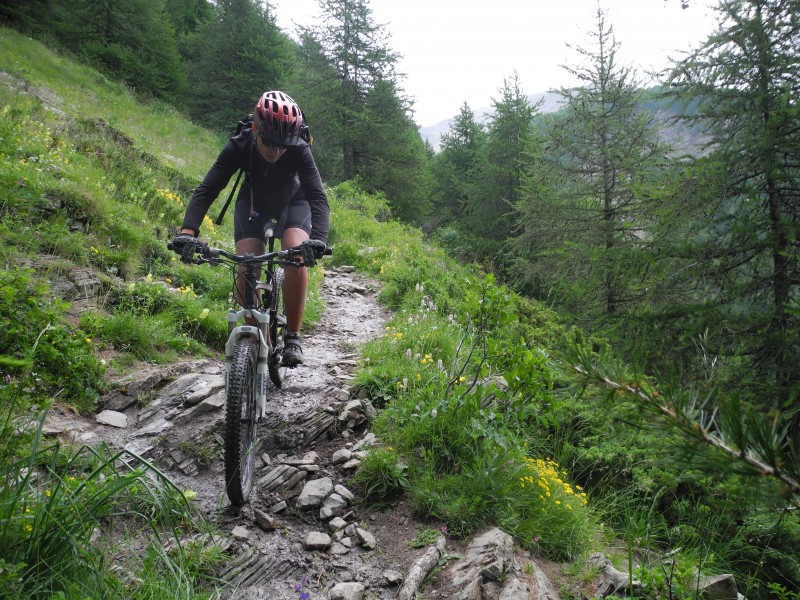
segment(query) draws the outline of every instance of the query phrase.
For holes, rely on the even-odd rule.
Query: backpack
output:
[[[215,225],[220,225],[227,210],[238,187],[244,169],[240,169],[233,187],[226,202],[215,221]],[[242,132],[251,130],[254,118],[252,113],[238,122],[230,137],[233,138],[242,134]],[[303,122],[298,137],[310,145],[314,142],[310,134],[309,128],[306,123],[305,116],[303,113]]]
[[[215,225],[221,225],[224,216],[238,187],[242,174],[245,171],[241,168],[238,173],[233,187],[224,205],[215,221]],[[233,138],[241,135],[243,131],[251,130],[254,119],[252,113],[243,119],[238,121],[235,130],[232,131],[229,137]]]
[[[238,136],[244,131],[251,130],[254,119],[252,112],[244,118],[239,120],[235,128],[231,133],[230,137],[232,138]]]

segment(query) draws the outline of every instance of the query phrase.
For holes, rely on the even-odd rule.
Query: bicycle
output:
[[[268,251],[261,255],[239,255],[208,246],[196,247],[197,257],[190,261],[196,264],[208,264],[225,267],[232,270],[235,294],[237,277],[245,278],[244,295],[241,309],[231,309],[227,316],[229,336],[225,346],[225,376],[226,388],[224,454],[226,494],[234,506],[241,506],[247,501],[252,487],[254,457],[257,451],[256,424],[266,415],[267,376],[276,388],[282,387],[287,367],[282,364],[283,347],[282,334],[286,324],[282,286],[285,267],[297,268],[303,265],[295,258],[301,254],[299,247],[274,252],[275,234],[275,223],[269,223],[265,231],[265,240]],[[246,317],[257,325],[239,324]],[[256,275],[257,269],[262,266],[262,281]],[[246,268],[243,276],[237,271],[241,264]],[[332,249],[326,248],[324,255],[332,255]]]

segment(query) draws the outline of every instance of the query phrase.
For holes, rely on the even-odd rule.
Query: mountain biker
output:
[[[227,142],[202,182],[194,191],[187,207],[179,234],[172,241],[173,249],[187,258],[203,243],[198,240],[202,221],[213,202],[240,168],[246,176],[237,197],[234,212],[234,236],[237,254],[264,254],[265,248],[263,236],[266,224],[272,219],[277,219],[282,249],[299,247],[304,268],[286,268],[283,287],[286,319],[284,342],[283,365],[294,366],[303,363],[300,329],[305,305],[308,282],[307,267],[312,267],[325,250],[329,226],[329,206],[319,173],[310,149],[310,136],[301,110],[291,97],[280,91],[267,91],[261,95],[255,107],[251,127],[244,127]],[[237,301],[241,304],[244,297],[244,277],[237,277]]]

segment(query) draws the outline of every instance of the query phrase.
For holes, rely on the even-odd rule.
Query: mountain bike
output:
[[[282,387],[287,367],[282,364],[283,352],[283,331],[286,325],[282,287],[285,268],[297,268],[303,265],[296,259],[300,254],[299,247],[274,252],[274,225],[268,225],[265,231],[265,241],[269,251],[261,255],[238,255],[218,248],[198,247],[194,263],[221,266],[232,270],[234,294],[236,294],[236,282],[239,277],[245,278],[244,295],[240,309],[231,309],[227,316],[229,336],[225,348],[225,370],[226,392],[224,446],[225,486],[228,497],[233,505],[240,506],[247,501],[252,487],[254,458],[259,446],[256,434],[256,425],[266,414],[267,377],[277,389]],[[239,273],[239,266],[244,266],[244,274]],[[325,254],[331,255],[331,249],[327,247]],[[256,275],[261,267],[262,277]]]

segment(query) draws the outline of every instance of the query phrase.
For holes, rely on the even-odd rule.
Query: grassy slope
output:
[[[111,81],[93,69],[77,64],[11,29],[0,28],[0,53],[3,71],[21,79],[33,87],[51,90],[62,101],[56,103],[56,107],[73,117],[100,118],[129,137],[141,149],[163,160],[171,161],[173,156],[184,165],[180,168],[189,176],[202,177],[218,152],[220,137],[193,124],[159,101],[145,105],[121,85]]]

